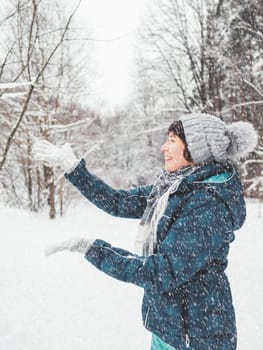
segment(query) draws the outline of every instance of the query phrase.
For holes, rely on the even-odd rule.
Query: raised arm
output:
[[[83,158],[73,171],[64,175],[82,194],[86,198],[99,208],[111,215],[119,217],[132,218],[141,218],[145,209],[147,201],[147,198],[151,190],[152,186],[146,186],[136,187],[129,190],[114,189],[108,185],[98,177],[88,171],[84,160]]]
[[[65,177],[89,200],[95,205],[109,214],[115,216],[129,218],[139,218],[143,215],[147,202],[147,198],[153,186],[145,186],[134,188],[130,190],[117,190],[112,188],[96,176],[92,174],[87,170],[85,162],[83,159],[79,162],[69,144],[66,144],[61,147],[54,145],[45,140],[40,140],[34,144],[33,150],[34,158],[49,164],[59,166],[66,171]]]

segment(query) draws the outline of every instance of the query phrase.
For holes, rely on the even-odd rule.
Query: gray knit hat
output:
[[[188,148],[195,163],[200,163],[211,160],[215,160],[219,162],[223,162],[229,159],[236,161],[243,157],[247,156],[249,152],[253,151],[257,144],[258,136],[256,131],[251,123],[239,121],[228,125],[219,118],[208,114],[196,113],[182,116],[179,119],[182,123]]]

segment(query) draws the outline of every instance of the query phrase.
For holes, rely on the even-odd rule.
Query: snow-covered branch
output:
[[[261,176],[257,176],[259,177],[254,177],[253,179],[249,180],[245,180],[245,182],[251,182],[252,180],[251,186],[250,184],[246,190],[248,193],[254,190],[259,189],[260,192],[263,192],[263,177]]]
[[[29,85],[29,89],[21,112],[14,125],[7,140],[6,144],[3,151],[3,155],[0,164],[0,171],[1,171],[6,161],[9,150],[13,139],[25,115],[33,93],[35,86],[39,81],[43,75],[48,66],[62,44],[67,33],[72,19],[80,4],[81,0],[79,0],[72,13],[68,18],[63,31],[61,34],[60,38],[59,38],[51,51],[45,59],[35,78],[34,83]],[[32,17],[30,27],[30,39],[34,26],[33,19],[38,24],[37,12],[39,3],[37,5],[33,0]],[[27,61],[28,67],[28,72],[29,76],[31,76],[29,64],[31,59],[34,47],[35,42],[29,42],[28,45],[27,55],[28,63]],[[23,66],[23,71],[25,68]]]
[[[136,137],[142,135],[150,134],[154,132],[161,131],[167,129],[167,124],[163,125],[153,128],[148,129],[131,135],[134,137]]]
[[[263,159],[250,159],[246,160],[242,165],[242,168],[244,172],[244,176],[245,178],[248,174],[247,167],[248,164],[253,164],[257,163],[259,164],[263,164]]]
[[[184,108],[170,108],[169,107],[165,108],[157,109],[155,113],[158,114],[169,112],[179,112],[188,113],[189,111],[188,109]]]
[[[248,106],[255,105],[263,105],[263,100],[258,100],[260,101],[253,101],[241,103],[234,105],[230,108],[229,108],[222,110],[221,114],[223,114],[228,113],[228,112],[236,109],[236,108]]]
[[[51,125],[49,128],[50,131],[55,133],[58,132],[63,132],[67,130],[76,128],[81,127],[84,125],[86,126],[84,127],[88,127],[98,118],[96,117],[92,119],[89,118],[72,123],[64,125]]]
[[[18,92],[8,93],[4,93],[4,94],[0,96],[0,99],[2,100],[9,101],[7,100],[12,99],[20,97],[24,97],[27,93],[26,91],[22,92]]]
[[[11,89],[13,89],[19,87],[34,85],[34,82],[32,81],[28,81],[26,82],[14,82],[4,83],[0,83],[0,90]]]
[[[253,29],[251,25],[243,20],[240,16],[236,17],[239,19],[238,26],[240,28],[244,29],[249,32],[256,36],[257,36],[263,39],[263,33],[258,30]]]
[[[263,97],[263,92],[258,89],[260,88],[258,88],[253,84],[247,80],[245,79],[242,80],[255,91],[256,91],[256,93],[262,97]]]

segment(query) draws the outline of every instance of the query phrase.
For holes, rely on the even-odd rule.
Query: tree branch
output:
[[[2,170],[7,158],[8,153],[14,136],[16,133],[23,119],[28,107],[34,88],[37,83],[53,57],[63,41],[65,36],[73,17],[79,6],[81,2],[81,0],[79,0],[75,8],[72,13],[69,17],[64,30],[60,39],[50,54],[48,58],[42,68],[39,72],[36,78],[34,83],[31,86],[28,92],[28,94],[21,113],[16,122],[9,136],[5,147],[4,150],[2,159],[0,163],[0,171]]]

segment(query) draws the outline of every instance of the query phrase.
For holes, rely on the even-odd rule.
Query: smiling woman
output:
[[[165,158],[165,170],[159,174],[155,183],[126,189],[114,189],[88,170],[84,158],[80,162],[69,147],[58,147],[43,139],[35,144],[32,151],[35,159],[60,165],[66,172],[65,176],[90,202],[110,215],[132,219],[141,219],[136,238],[136,253],[112,245],[104,240],[84,237],[65,241],[51,246],[45,252],[49,255],[66,250],[84,255],[87,261],[106,274],[116,279],[133,284],[144,289],[144,296],[141,309],[144,326],[152,333],[152,341],[151,350],[176,350],[180,349],[199,350],[236,350],[236,322],[229,282],[225,272],[226,268],[230,243],[235,239],[234,231],[239,230],[245,221],[246,211],[242,186],[238,173],[232,161],[245,157],[257,145],[257,134],[251,123],[238,122],[228,125],[215,116],[203,114],[188,114],[181,117],[168,128],[168,140],[162,147]],[[191,158],[192,164],[184,157]]]
[[[83,0],[80,4],[79,8],[76,14],[76,21],[85,29],[92,32],[92,37],[94,46],[93,59],[97,64],[93,68],[95,77],[92,90],[92,100],[103,101],[110,108],[120,105],[127,101],[132,90],[131,76],[134,64],[133,59],[133,43],[140,18],[146,5],[147,0],[136,0],[132,1],[124,0],[97,0],[96,2],[89,0]]]

